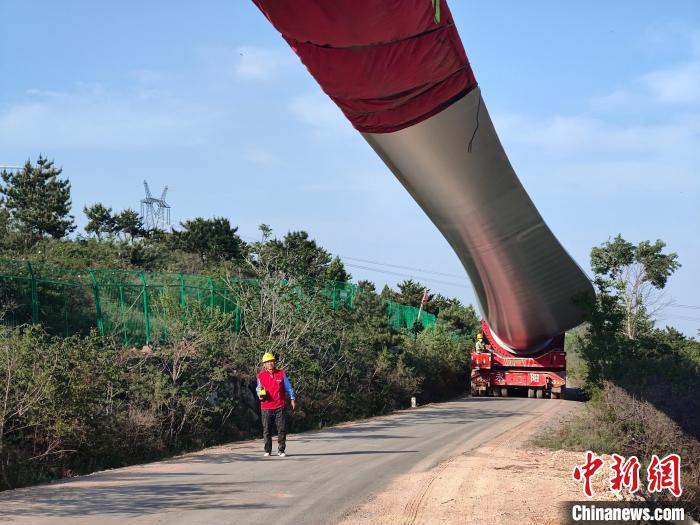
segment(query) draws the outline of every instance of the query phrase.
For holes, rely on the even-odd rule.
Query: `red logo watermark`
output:
[[[586,451],[586,463],[583,465],[575,467],[572,475],[574,480],[584,482],[584,486],[583,490],[585,495],[591,498],[593,494],[591,486],[591,479],[595,474],[603,465],[604,461],[600,458],[596,458],[591,451]]]
[[[647,470],[648,479],[649,481],[648,488],[649,492],[660,492],[667,488],[674,496],[679,497],[682,493],[680,474],[680,465],[681,459],[678,454],[670,454],[661,460],[654,454]]]
[[[681,457],[677,454],[670,454],[661,459],[654,453],[647,469],[647,491],[652,492],[661,492],[666,489],[677,498],[682,494],[680,471]],[[626,487],[632,495],[640,489],[640,473],[641,465],[639,460],[635,455],[626,459],[618,454],[613,453],[610,469],[612,475],[609,479],[610,491],[620,491]],[[601,457],[597,457],[593,452],[587,450],[585,463],[574,468],[572,476],[575,481],[583,482],[583,493],[589,498],[593,496],[591,481],[594,476],[604,466],[604,461]]]
[[[611,468],[613,475],[610,479],[610,486],[612,491],[620,491],[623,487],[627,487],[632,494],[639,490],[639,478],[640,462],[636,456],[632,456],[625,461],[625,458],[614,453],[612,454],[613,462]]]

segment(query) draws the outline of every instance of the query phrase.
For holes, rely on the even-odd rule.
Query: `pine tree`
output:
[[[10,216],[9,212],[5,207],[1,198],[0,201],[0,243],[7,236],[9,232],[10,220]]]
[[[293,231],[286,234],[282,241],[275,239],[267,242],[266,247],[276,267],[287,277],[311,277],[316,278],[323,277],[332,259],[329,253],[310,238],[306,231]]]
[[[125,239],[131,242],[136,238],[141,237],[145,237],[147,233],[143,224],[141,216],[135,211],[131,209],[126,209],[114,216],[114,229],[115,231],[123,234]]]
[[[218,217],[208,219],[199,217],[181,223],[182,230],[173,232],[175,246],[186,252],[198,254],[203,262],[240,259],[243,252],[243,243],[237,233],[238,227],[231,227],[229,219]]]
[[[91,206],[85,206],[83,210],[88,220],[85,230],[86,232],[95,234],[100,241],[103,234],[110,235],[115,232],[115,218],[112,214],[112,209],[106,207],[100,203],[96,203]]]
[[[330,263],[326,269],[325,274],[325,278],[330,281],[337,282],[348,282],[351,280],[351,276],[346,270],[344,265],[342,261],[339,257],[335,257]]]
[[[54,238],[63,238],[76,228],[73,221],[74,217],[70,215],[71,206],[70,181],[59,178],[63,169],[54,167],[54,162],[40,156],[34,166],[28,159],[22,170],[15,173],[3,171],[0,175],[4,184],[0,189],[0,193],[4,196],[4,206],[9,213],[11,225],[21,233],[27,241],[34,242],[48,235]]]

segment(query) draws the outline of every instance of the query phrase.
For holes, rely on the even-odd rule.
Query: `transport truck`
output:
[[[519,395],[534,398],[545,398],[564,399],[566,386],[566,354],[564,348],[564,333],[557,335],[533,348],[515,352],[509,349],[493,332],[486,321],[482,320],[483,347],[478,346],[471,354],[471,395],[476,396],[488,396],[505,397]]]

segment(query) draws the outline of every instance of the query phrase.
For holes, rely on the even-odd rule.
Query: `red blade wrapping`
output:
[[[339,107],[358,131],[368,133],[389,133],[409,127],[439,112],[475,88],[477,84],[447,4],[440,0],[413,0],[252,0],[293,49],[324,91]]]

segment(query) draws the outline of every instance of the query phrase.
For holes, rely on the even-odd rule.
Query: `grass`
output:
[[[700,515],[700,441],[686,432],[668,416],[649,402],[639,399],[613,383],[605,382],[600,390],[595,391],[583,410],[554,428],[547,429],[534,438],[533,443],[546,448],[584,451],[590,450],[600,454],[616,453],[626,457],[637,456],[642,464],[641,474],[642,494],[645,498],[678,501],[665,491],[659,495],[646,493],[646,468],[653,453],[662,458],[671,453],[678,453],[681,457],[681,477],[683,493],[680,499],[686,510],[694,516]]]

